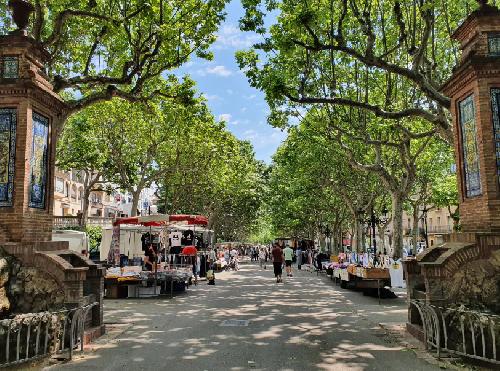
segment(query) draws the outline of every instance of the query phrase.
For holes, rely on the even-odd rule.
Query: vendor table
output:
[[[354,265],[350,265],[345,269],[339,269],[338,273],[341,281],[341,287],[345,288],[349,285],[355,288],[363,289],[376,288],[377,290],[379,305],[381,302],[381,289],[386,286],[390,286],[390,274],[388,269],[378,268],[359,267]]]
[[[162,288],[164,295],[168,293],[171,298],[173,297],[174,287],[174,283],[185,283],[187,287],[193,274],[188,270],[173,270],[156,272],[143,271],[133,276],[127,276],[109,275],[105,277],[106,295],[107,298],[122,298],[131,297],[158,296],[162,294]]]

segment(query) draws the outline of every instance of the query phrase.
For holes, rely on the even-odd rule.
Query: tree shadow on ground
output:
[[[414,365],[413,369],[433,369],[387,338],[377,323],[384,322],[403,322],[406,315],[406,304],[402,298],[388,300],[379,305],[377,299],[364,296],[360,293],[341,289],[327,278],[306,272],[297,273],[295,278],[286,279],[284,284],[276,284],[270,270],[261,270],[255,265],[247,264],[238,272],[217,273],[216,286],[208,286],[203,283],[172,299],[126,299],[105,301],[105,322],[127,325],[127,329],[115,338],[98,340],[83,356],[56,368],[71,369],[95,368],[113,370],[126,369],[211,370],[331,370],[337,369],[362,370],[370,369],[391,370],[409,369],[409,365]],[[229,319],[248,320],[247,326],[221,326]]]

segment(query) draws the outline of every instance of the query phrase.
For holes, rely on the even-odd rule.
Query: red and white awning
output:
[[[129,224],[147,226],[154,226],[158,227],[172,225],[172,224],[193,225],[200,225],[204,226],[208,225],[208,220],[205,216],[199,215],[174,215],[154,214],[156,215],[139,216],[135,217],[119,218],[113,222],[114,227],[118,225]]]

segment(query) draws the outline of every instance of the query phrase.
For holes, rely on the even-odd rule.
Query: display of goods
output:
[[[349,265],[347,268],[348,273],[355,275],[356,275],[356,271],[357,267],[354,265]]]
[[[358,275],[360,277],[368,279],[388,279],[390,278],[390,274],[388,269],[376,268],[361,268],[361,270]]]
[[[344,281],[348,281],[349,280],[348,273],[347,269],[341,269],[339,275],[340,275],[340,279]]]

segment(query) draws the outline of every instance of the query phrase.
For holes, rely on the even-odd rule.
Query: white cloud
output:
[[[219,121],[224,121],[228,123],[231,121],[232,117],[232,115],[228,113],[223,113],[218,116]]]
[[[227,94],[232,95],[234,94],[232,93],[234,93],[232,89],[227,89],[226,92]]]
[[[203,96],[209,101],[213,101],[211,102],[218,101],[222,101],[223,99],[219,96],[215,94],[213,95],[205,93],[203,93]]]
[[[243,113],[247,111],[247,107],[243,107],[242,109],[241,107],[241,112]]]
[[[243,133],[243,137],[246,141],[247,140],[253,141],[257,139],[259,135],[255,130],[247,130]]]
[[[254,148],[258,149],[272,147],[276,147],[287,137],[287,133],[283,132],[279,129],[274,129],[270,135],[267,131],[266,133],[255,131],[257,130],[250,129],[243,132],[242,137],[244,140],[248,140],[252,142]]]
[[[247,48],[258,42],[261,38],[259,35],[243,32],[235,25],[224,25],[217,34],[217,40],[213,47],[216,49],[225,49],[232,48],[236,49]]]
[[[233,74],[233,72],[224,66],[222,65],[216,65],[218,66],[210,67],[206,68],[206,73],[210,74],[214,74],[220,76],[225,77],[229,76]]]

